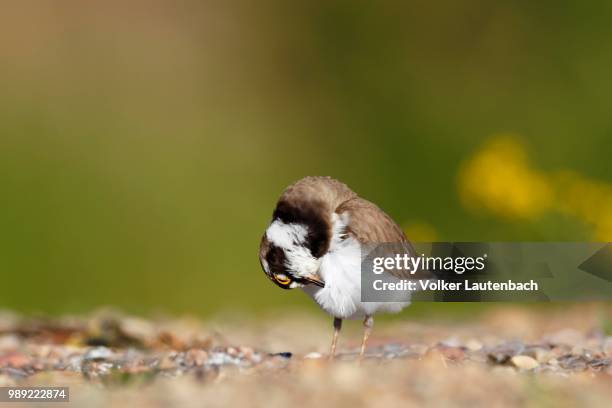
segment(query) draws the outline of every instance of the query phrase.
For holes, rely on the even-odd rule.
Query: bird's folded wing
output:
[[[415,251],[402,230],[395,221],[376,205],[362,198],[356,197],[342,203],[335,211],[341,218],[347,221],[345,233],[359,241],[363,246],[376,249],[376,256],[389,256],[393,257],[398,253],[406,253],[410,256],[415,256]],[[429,274],[422,270],[414,274],[404,269],[392,269],[387,272],[399,279],[414,279],[429,278]]]

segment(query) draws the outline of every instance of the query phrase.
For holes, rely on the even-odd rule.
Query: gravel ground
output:
[[[201,406],[243,406],[332,405],[377,406],[382,404],[430,406],[472,406],[478,402],[493,406],[610,406],[612,399],[612,337],[606,331],[610,306],[593,305],[533,313],[526,309],[499,308],[476,319],[449,322],[435,320],[411,322],[400,319],[376,325],[364,362],[357,364],[356,357],[360,339],[359,324],[348,322],[341,336],[338,359],[329,363],[325,355],[331,335],[331,322],[296,313],[272,319],[245,321],[231,317],[205,322],[194,319],[165,319],[148,320],[103,311],[87,318],[66,317],[54,320],[24,319],[8,312],[0,313],[0,386],[63,385],[71,387],[71,406],[124,406],[128,407]]]

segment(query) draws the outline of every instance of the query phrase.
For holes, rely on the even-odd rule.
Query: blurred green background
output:
[[[417,1],[409,2],[333,1],[100,1],[3,1],[0,18],[0,308],[53,313],[86,311],[101,305],[113,305],[139,314],[158,310],[206,315],[229,310],[269,311],[292,307],[316,307],[302,294],[280,290],[263,277],[257,257],[258,244],[279,195],[286,185],[306,175],[329,175],[341,179],[361,195],[379,204],[416,240],[612,240],[612,74],[612,3],[608,1]]]

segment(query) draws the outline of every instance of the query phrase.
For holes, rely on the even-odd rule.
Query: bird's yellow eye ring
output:
[[[291,281],[291,279],[285,276],[286,277],[281,277],[278,275],[274,275],[275,280],[280,284],[283,285],[288,285]]]

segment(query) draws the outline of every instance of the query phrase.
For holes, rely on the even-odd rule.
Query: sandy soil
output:
[[[456,321],[429,319],[416,322],[397,320],[376,325],[365,359],[360,365],[356,360],[360,337],[360,324],[348,322],[342,332],[337,360],[329,363],[326,354],[331,335],[331,322],[305,314],[286,314],[278,318],[250,320],[228,317],[208,321],[170,318],[147,320],[106,311],[85,317],[67,317],[52,320],[26,319],[7,312],[0,313],[0,386],[61,385],[70,387],[71,406],[103,407],[230,406],[357,406],[471,406],[608,406],[612,400],[612,337],[609,332],[610,310],[608,305],[590,305],[533,312],[528,309],[500,308],[478,317]]]

